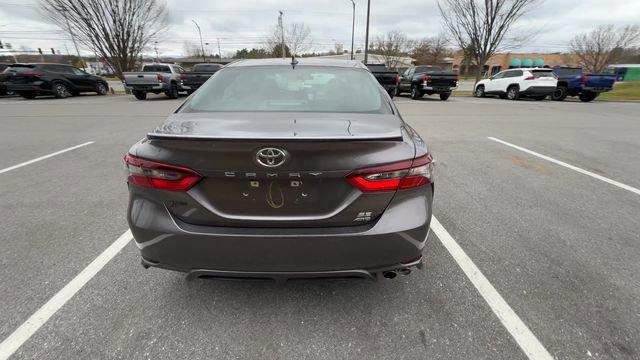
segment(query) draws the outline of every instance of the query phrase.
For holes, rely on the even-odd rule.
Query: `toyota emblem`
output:
[[[256,156],[256,160],[260,165],[271,168],[277,167],[283,164],[286,160],[287,155],[285,151],[277,148],[268,147],[270,148],[263,148],[257,151]]]

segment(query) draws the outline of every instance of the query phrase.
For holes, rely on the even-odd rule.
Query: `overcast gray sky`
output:
[[[285,11],[284,22],[304,22],[310,27],[315,51],[325,51],[333,47],[336,42],[343,43],[345,49],[350,48],[351,30],[351,0],[238,0],[232,1],[168,0],[169,28],[158,38],[160,55],[174,55],[183,53],[185,41],[199,43],[197,30],[191,20],[196,20],[202,28],[204,41],[215,44],[219,37],[223,54],[243,48],[259,47],[265,35],[277,22],[278,10]],[[600,24],[628,25],[640,23],[640,0],[619,1],[615,0],[546,0],[542,5],[535,8],[518,23],[520,29],[535,29],[538,33],[537,37],[519,51],[557,52],[566,50],[568,41],[577,33],[587,31]],[[72,44],[67,35],[46,22],[38,12],[38,0],[0,0],[0,41],[11,43],[15,49],[55,48],[63,52],[72,51]],[[410,37],[417,38],[433,35],[443,29],[435,0],[372,0],[371,19],[371,37],[392,30],[401,30]],[[366,15],[366,0],[355,0],[357,5],[356,18],[356,48],[364,47]],[[217,45],[211,45],[209,51],[217,51]]]

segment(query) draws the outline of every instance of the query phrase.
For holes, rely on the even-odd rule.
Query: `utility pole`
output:
[[[154,48],[156,56],[156,62],[159,63],[160,63],[160,60],[158,51],[157,47],[158,41],[154,41]]]
[[[219,59],[222,59],[221,55],[220,40],[221,39],[217,38],[218,51]]]
[[[198,30],[201,44],[202,55],[203,57],[203,62],[206,62],[206,56],[204,48],[204,45],[201,33],[201,30],[198,24],[195,20],[192,19],[192,21],[196,26]]]
[[[367,64],[368,62],[369,34],[369,30],[370,10],[370,4],[371,0],[368,0],[367,5],[367,14],[366,29],[366,33],[365,42],[366,40],[365,46],[364,63]]]
[[[355,21],[355,12],[356,8],[355,1],[353,0],[351,0],[353,7],[352,26],[351,53],[351,60],[354,60],[354,39]]]
[[[285,48],[284,34],[283,19],[283,11],[280,10],[279,13],[278,23],[280,28],[281,34],[282,59],[285,59],[286,55]]]

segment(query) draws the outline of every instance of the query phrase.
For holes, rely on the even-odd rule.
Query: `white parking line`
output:
[[[553,360],[553,358],[545,348],[504,299],[497,291],[463,250],[435,217],[432,217],[431,228],[439,239],[484,299],[509,333],[513,337],[525,354],[529,359],[544,360]]]
[[[513,148],[527,153],[548,161],[552,162],[556,164],[567,168],[602,181],[634,193],[640,196],[640,189],[619,182],[572,165],[550,157],[516,145],[493,137],[487,137],[491,140]]]
[[[0,344],[0,360],[6,360],[12,355],[43,325],[107,264],[132,239],[131,231],[129,229],[105,250],[64,287],[32,315],[19,327]]]
[[[6,168],[0,170],[0,174],[19,168],[39,161],[55,156],[59,155],[63,153],[77,149],[94,143],[93,140],[85,143],[68,148],[59,151],[46,155],[21,163],[10,167]]]

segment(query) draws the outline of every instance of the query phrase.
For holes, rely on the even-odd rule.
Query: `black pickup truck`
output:
[[[399,79],[399,72],[388,69],[384,64],[367,64],[368,69],[369,69],[380,84],[389,94],[392,98],[396,93],[396,89]]]
[[[412,100],[421,98],[425,95],[439,94],[441,100],[445,101],[449,98],[453,90],[457,89],[460,78],[458,72],[446,72],[437,66],[417,66],[409,68],[400,76],[400,80],[396,91],[396,95],[406,92],[411,93]]]
[[[202,63],[194,65],[191,71],[184,73],[183,87],[186,88],[189,94],[192,93],[205,83],[215,72],[216,72],[223,67],[219,64],[207,63]]]

